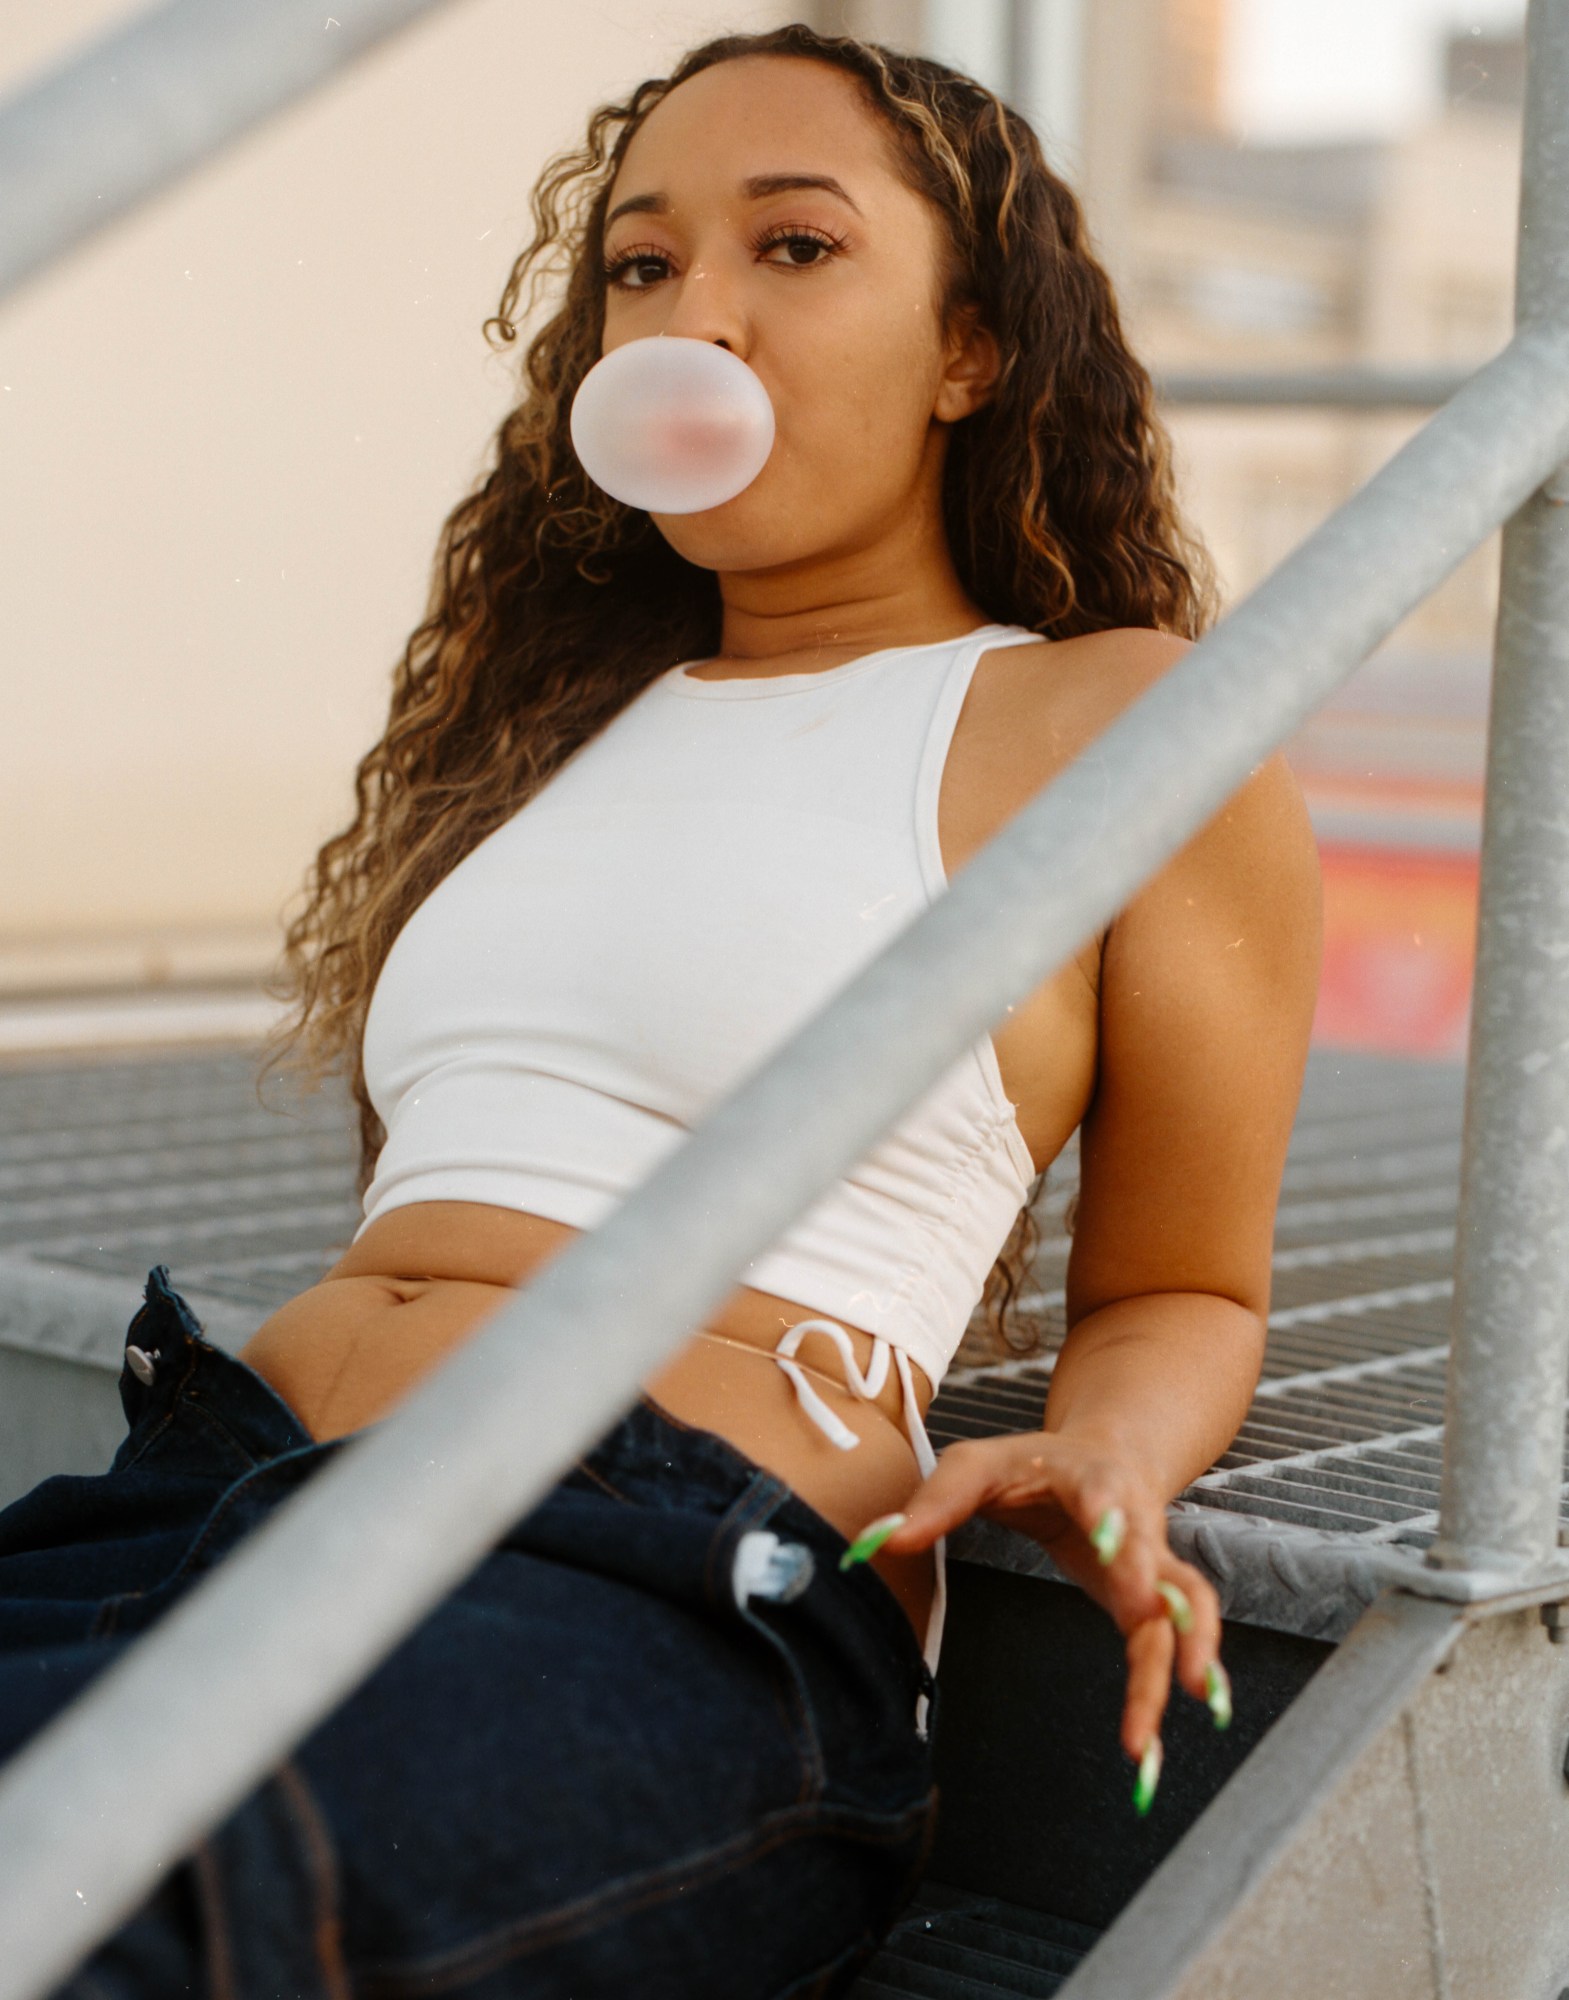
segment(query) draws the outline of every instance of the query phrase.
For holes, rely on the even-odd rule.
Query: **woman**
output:
[[[586,146],[547,168],[498,327],[548,250],[565,251],[566,299],[533,340],[493,473],[446,525],[429,615],[406,650],[384,738],[360,765],[355,823],[323,848],[287,952],[312,1065],[346,1062],[363,1116],[365,1223],[332,1271],[261,1326],[235,1363],[206,1347],[160,1266],[128,1341],[130,1439],[103,1481],[46,1484],[4,1516],[0,1577],[13,1596],[96,1604],[67,1693],[353,1432],[377,1420],[623,1192],[1181,654],[1211,610],[1203,560],[1176,522],[1163,443],[1077,207],[1023,122],[977,84],[937,64],[799,27],[711,42],[591,121]],[[1319,877],[1301,794],[1276,755],[1101,934],[1034,992],[763,1258],[614,1429],[81,1976],[139,1994],[204,1961],[247,1995],[287,1968],[308,1992],[797,1995],[842,1992],[914,1887],[936,1823],[930,1757],[945,1533],[977,1513],[1034,1534],[1117,1621],[1129,1659],[1122,1739],[1149,1802],[1171,1681],[1226,1716],[1215,1592],[1166,1545],[1164,1506],[1231,1441],[1257,1381],[1267,1313],[1273,1216],[1317,990]],[[745,492],[703,513],[648,517],[597,491],[570,454],[570,399],[601,352],[661,332],[725,345],[761,377],[778,418],[773,455]],[[1040,1432],[929,1449],[923,1417],[979,1298],[1003,1329],[1030,1250],[1028,1200],[1076,1128],[1082,1174],[1062,1347]],[[144,1489],[147,1519],[106,1587],[102,1541]],[[95,1582],[63,1588],[63,1507]]]

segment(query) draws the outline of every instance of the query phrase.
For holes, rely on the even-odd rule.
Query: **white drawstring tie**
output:
[[[793,1383],[802,1410],[839,1450],[854,1450],[862,1441],[816,1391],[795,1359],[805,1333],[819,1329],[832,1339],[844,1364],[847,1387],[861,1400],[875,1400],[887,1379],[891,1349],[901,1379],[906,1429],[923,1478],[931,1476],[937,1458],[922,1420],[906,1351],[881,1334],[872,1334],[873,1357],[863,1376],[846,1328],[829,1318],[808,1318],[795,1322],[779,1339],[772,1357]],[[924,1654],[929,1670],[936,1672],[946,1608],[946,1537],[939,1537],[934,1545],[935,1591]],[[928,1702],[924,1692],[917,1700],[916,1726],[919,1736],[926,1738]]]

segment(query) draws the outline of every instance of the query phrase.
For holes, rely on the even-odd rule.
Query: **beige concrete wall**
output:
[[[529,231],[528,192],[546,155],[579,137],[588,112],[712,33],[809,15],[809,9],[749,0],[456,0],[0,305],[0,443],[6,527],[0,582],[0,991],[125,977],[222,973],[264,963],[314,848],[349,815],[353,765],[382,729],[391,670],[424,603],[428,566],[441,520],[482,468],[488,438],[511,400],[514,355],[492,357],[479,332]],[[140,10],[126,0],[0,0],[0,92]]]

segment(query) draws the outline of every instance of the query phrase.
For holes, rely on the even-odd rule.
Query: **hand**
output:
[[[1124,1636],[1129,1671],[1120,1742],[1133,1759],[1147,1759],[1167,1706],[1174,1661],[1181,1686],[1209,1704],[1219,1727],[1229,1720],[1229,1687],[1218,1657],[1221,1625],[1218,1597],[1203,1573],[1174,1556],[1167,1542],[1164,1502],[1136,1465],[1113,1445],[1078,1433],[1040,1431],[952,1443],[940,1455],[936,1468],[906,1503],[904,1524],[878,1541],[893,1554],[910,1554],[926,1547],[976,1514],[1029,1534],[1050,1552],[1056,1564],[1108,1612]],[[1125,1529],[1110,1561],[1102,1560],[1096,1529],[1113,1510],[1120,1510]],[[1175,1587],[1175,1599],[1163,1597],[1160,1586]]]

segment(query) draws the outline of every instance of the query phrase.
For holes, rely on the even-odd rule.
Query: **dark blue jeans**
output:
[[[875,1570],[837,1568],[846,1538],[775,1477],[715,1433],[687,1425],[644,1396],[413,1632],[64,1984],[60,2000],[396,2000],[426,1994],[461,2000],[768,2000],[843,1993],[915,1890],[936,1826],[931,1744],[915,1732],[916,1696],[938,1697],[905,1614]],[[48,1478],[0,1514],[0,1758],[13,1752],[330,1457],[343,1441],[315,1442],[261,1376],[211,1344],[159,1265],[126,1340],[153,1358],[150,1384],[125,1367],[120,1386],[130,1431],[105,1474]],[[147,1717],[180,1755],[178,1714]]]

